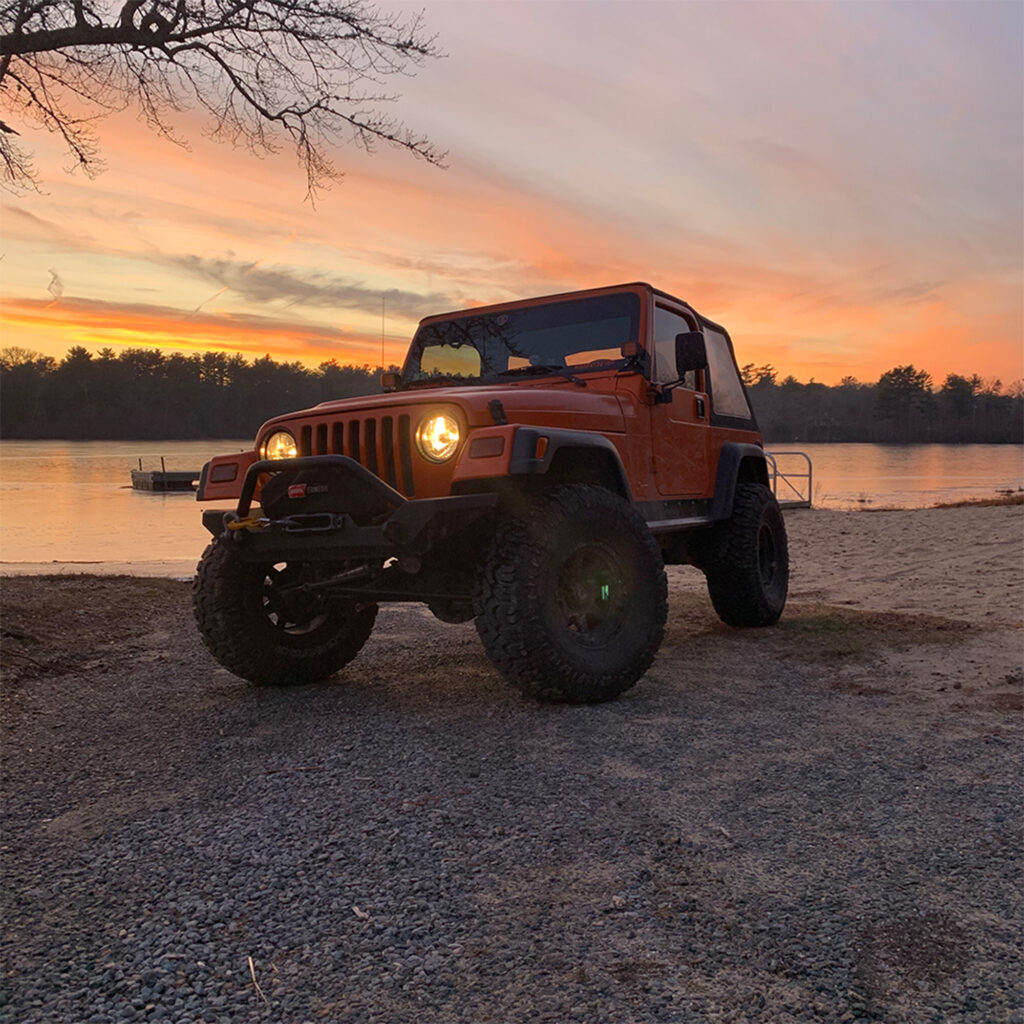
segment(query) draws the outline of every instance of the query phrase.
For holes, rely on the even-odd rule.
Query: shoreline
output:
[[[871,510],[788,509],[785,516],[790,550],[789,596],[782,623],[818,616],[842,620],[838,628],[845,629],[846,618],[881,618],[910,634],[966,628],[980,632],[970,641],[972,670],[993,678],[1024,679],[1024,572],[1020,561],[1024,543],[1024,501],[993,504],[966,503],[947,508]],[[185,596],[195,575],[196,559],[109,562],[0,565],[0,592],[5,604],[17,603],[21,594],[42,589],[53,595],[54,606],[73,605],[89,580],[120,598],[142,588],[173,585]],[[673,602],[710,612],[705,577],[692,566],[667,566],[671,616]],[[942,644],[921,648],[917,669],[939,678],[949,670]],[[431,615],[422,604],[397,602],[381,606],[413,623]]]
[[[918,508],[878,507],[863,507],[847,509],[818,508],[784,510],[787,525],[796,523],[801,543],[809,538],[811,521],[822,527],[829,519],[834,523],[841,519],[846,527],[855,526],[870,533],[873,525],[857,519],[861,516],[897,516],[913,522],[939,514],[958,518],[958,531],[971,513],[986,510],[1008,510],[1024,507],[1024,492],[985,499],[967,499]],[[26,576],[120,576],[190,580],[203,551],[198,548],[194,557],[177,559],[99,560],[37,562],[25,561],[0,561],[0,578]],[[799,558],[792,557],[793,568],[799,573]],[[1018,539],[1024,545],[1024,521]],[[958,539],[957,534],[949,537],[951,544]]]

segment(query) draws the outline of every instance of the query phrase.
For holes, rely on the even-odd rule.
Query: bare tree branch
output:
[[[345,140],[371,151],[379,142],[394,145],[441,166],[446,155],[378,109],[395,98],[377,91],[384,80],[440,55],[433,38],[424,35],[420,16],[404,21],[382,14],[366,0],[127,0],[113,12],[102,0],[0,0],[0,169],[0,182],[14,190],[36,186],[31,163],[18,147],[12,122],[34,122],[61,135],[74,164],[92,176],[100,169],[93,121],[135,103],[152,129],[177,142],[170,117],[193,102],[212,116],[211,134],[261,154],[277,151],[283,139],[289,139],[303,164],[311,197],[339,176],[328,156],[330,146]]]

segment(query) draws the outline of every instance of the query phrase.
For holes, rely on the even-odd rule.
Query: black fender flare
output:
[[[570,449],[586,449],[600,451],[609,459],[620,484],[622,493],[626,500],[632,502],[632,494],[627,474],[618,451],[612,441],[602,434],[561,429],[525,427],[520,427],[515,431],[508,473],[512,475],[546,475],[559,451]],[[542,457],[536,458],[537,443],[540,438],[547,438],[547,445]]]
[[[715,491],[711,506],[710,518],[716,521],[731,518],[737,484],[740,478],[741,465],[748,460],[753,461],[757,467],[756,480],[769,487],[767,462],[763,448],[753,443],[726,442],[722,446],[718,462]]]

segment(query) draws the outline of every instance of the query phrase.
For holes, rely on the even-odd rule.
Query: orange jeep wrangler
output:
[[[505,679],[531,698],[587,703],[612,699],[633,685],[649,667],[661,643],[667,612],[666,564],[695,564],[705,576],[719,618],[736,627],[773,624],[784,609],[788,584],[787,539],[780,509],[770,489],[762,440],[741,381],[728,333],[685,303],[644,283],[636,283],[493,305],[428,317],[420,323],[400,374],[384,373],[382,395],[334,401],[270,420],[260,428],[253,452],[216,457],[203,468],[198,500],[238,499],[234,510],[205,510],[202,521],[214,538],[198,563],[193,609],[205,644],[224,668],[255,683],[294,684],[328,678],[355,657],[371,634],[380,601],[420,601],[444,622],[474,621],[488,656]]]

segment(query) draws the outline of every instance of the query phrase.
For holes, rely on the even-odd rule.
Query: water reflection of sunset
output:
[[[191,573],[207,538],[192,493],[153,494],[131,490],[130,471],[141,457],[151,469],[165,456],[167,469],[197,469],[213,455],[248,447],[248,440],[233,442],[164,441],[128,442],[0,441],[0,560],[10,572],[10,563],[30,563],[35,572],[53,562],[130,564],[132,574]],[[1001,489],[1018,490],[1024,483],[1019,447],[1010,445],[937,445],[803,444],[814,464],[814,507],[833,509],[928,506],[938,501],[995,497]],[[133,530],[111,530],[111,522],[133,522],[146,521],[145,543]]]

